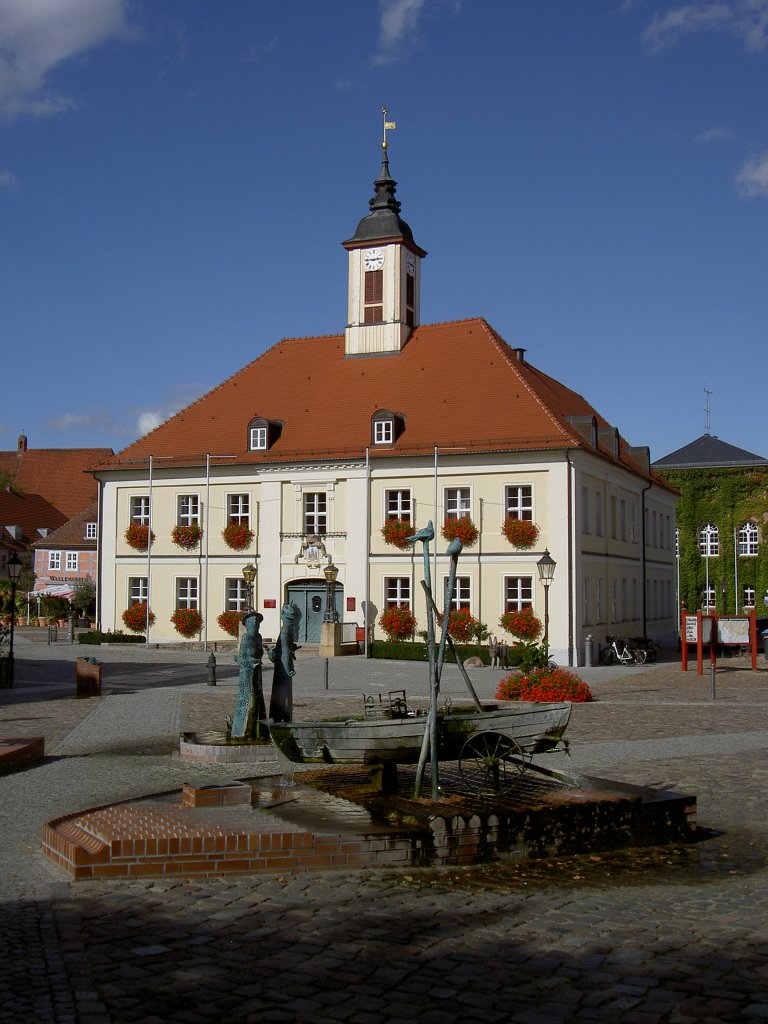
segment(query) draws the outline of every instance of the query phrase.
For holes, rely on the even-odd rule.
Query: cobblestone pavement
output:
[[[48,756],[42,764],[0,779],[0,963],[0,1021],[71,1022],[86,1024],[245,1021],[374,1024],[488,1022],[519,1024],[594,1021],[640,1024],[768,1020],[768,842],[764,796],[768,790],[768,677],[763,658],[755,674],[734,658],[716,673],[717,698],[711,698],[711,680],[668,664],[635,670],[595,669],[586,672],[597,701],[574,708],[570,732],[575,769],[612,778],[695,792],[704,838],[693,845],[522,865],[499,865],[452,871],[368,872],[181,882],[70,883],[39,855],[41,823],[54,815],[180,785],[186,779],[236,778],[236,766],[190,767],[173,756],[180,728],[218,728],[234,706],[234,681],[226,680],[214,688],[159,676],[153,654],[149,686],[142,686],[142,654],[110,653],[116,679],[135,673],[136,686],[116,684],[112,696],[78,701],[72,698],[71,658],[21,648],[16,690],[0,692],[0,734],[46,734]],[[297,718],[347,707],[366,689],[400,688],[420,695],[419,666],[334,663],[327,691],[321,659],[300,659],[296,687]],[[483,696],[491,696],[498,676],[485,669],[475,677]],[[167,654],[164,664],[185,666],[189,656]]]

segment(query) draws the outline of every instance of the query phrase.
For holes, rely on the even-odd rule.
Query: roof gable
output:
[[[673,452],[654,463],[654,468],[659,470],[683,468],[721,468],[745,466],[768,465],[768,460],[745,450],[729,444],[710,434],[704,434],[689,444]]]

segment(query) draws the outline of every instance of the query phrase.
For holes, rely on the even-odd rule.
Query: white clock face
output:
[[[381,248],[375,248],[366,251],[363,255],[365,269],[371,271],[380,270],[384,263],[384,254]]]
[[[416,258],[412,253],[408,253],[406,259],[407,274],[414,276],[416,267]]]

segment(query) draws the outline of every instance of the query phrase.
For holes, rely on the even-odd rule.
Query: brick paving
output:
[[[635,670],[596,669],[585,672],[598,700],[575,708],[570,728],[574,767],[614,779],[696,792],[699,822],[712,830],[694,845],[510,866],[488,866],[469,869],[326,873],[239,879],[70,883],[39,854],[43,820],[143,793],[236,777],[231,766],[185,766],[172,752],[180,728],[218,728],[234,706],[234,683],[179,685],[153,663],[153,686],[80,702],[67,697],[72,667],[59,652],[46,673],[40,658],[27,686],[23,659],[17,691],[0,693],[0,734],[46,736],[46,761],[0,779],[0,921],[0,1021],[75,1022],[87,1024],[240,1021],[393,1024],[418,1018],[433,1024],[483,1021],[528,1024],[574,1021],[683,1024],[768,1020],[768,842],[764,801],[768,785],[768,676],[762,656],[757,674],[732,658],[717,671],[717,700],[710,697],[710,680],[663,665]],[[361,689],[385,689],[396,679],[416,692],[410,666],[335,665],[329,691],[323,691],[322,665],[300,661],[296,701],[309,716],[332,702],[352,701]],[[477,681],[490,697],[496,675],[478,670]],[[109,731],[93,737],[97,716]]]

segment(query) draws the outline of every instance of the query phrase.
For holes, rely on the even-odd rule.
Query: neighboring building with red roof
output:
[[[0,491],[0,577],[7,577],[7,569],[8,559],[13,551],[21,558],[35,541],[39,540],[63,525],[66,519],[64,515],[38,494],[19,493],[9,486]]]
[[[95,583],[98,573],[97,559],[98,511],[97,502],[92,502],[88,507],[48,535],[33,544],[35,584],[31,597],[40,596],[44,593],[71,599],[73,583],[77,580],[91,578]]]
[[[452,604],[469,610],[498,634],[501,613],[532,605],[541,617],[545,598],[535,564],[547,549],[558,564],[550,591],[550,648],[557,661],[578,663],[587,633],[602,641],[604,633],[671,635],[674,625],[674,491],[651,471],[648,448],[631,446],[585,399],[528,362],[524,349],[510,347],[483,318],[429,325],[420,324],[421,265],[426,255],[401,217],[386,150],[370,211],[344,246],[349,254],[347,327],[342,335],[282,340],[209,393],[96,469],[102,488],[101,626],[118,627],[126,606],[150,598],[153,640],[178,639],[169,618],[177,607],[197,608],[202,614],[204,639],[222,639],[218,614],[244,608],[247,596],[241,569],[249,561],[257,567],[253,606],[264,615],[263,634],[277,636],[280,606],[287,601],[299,609],[299,640],[317,640],[326,606],[325,564],[338,566],[337,607],[344,622],[372,626],[387,606],[409,605],[425,629],[421,550],[393,548],[381,535],[385,522],[398,517],[419,527],[436,523],[435,594],[442,595],[449,564],[440,532],[445,520],[470,517],[479,537],[461,556]],[[530,549],[512,547],[501,530],[506,518],[534,522],[539,534]],[[229,525],[242,525],[254,534],[247,547],[232,550],[221,533]],[[154,534],[151,550],[131,548],[124,533],[131,524]],[[200,527],[203,536],[187,550],[171,539],[176,527]]]

